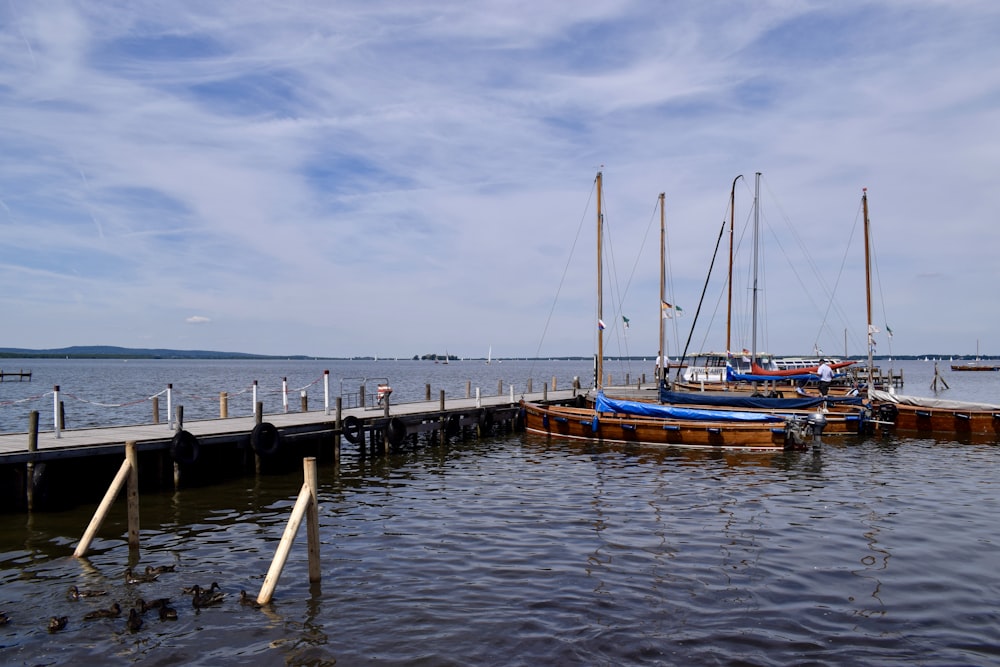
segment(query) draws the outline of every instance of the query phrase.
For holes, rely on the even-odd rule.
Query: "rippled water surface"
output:
[[[817,451],[781,454],[712,454],[647,448],[595,449],[518,434],[476,441],[426,444],[384,459],[361,459],[346,448],[340,467],[320,467],[321,583],[308,583],[305,529],[301,529],[270,608],[252,609],[238,604],[239,590],[258,593],[303,479],[301,474],[254,476],[214,487],[141,496],[142,544],[135,567],[175,563],[177,570],[150,584],[127,585],[122,575],[131,558],[125,538],[124,503],[119,501],[86,560],[70,556],[94,510],[0,516],[0,607],[11,619],[0,631],[0,664],[376,665],[701,664],[866,664],[979,665],[1000,663],[1000,574],[997,568],[998,446],[896,438],[828,441]],[[139,632],[128,632],[124,619],[83,621],[86,612],[116,600],[123,605],[169,595],[179,619],[163,622],[151,611]],[[216,581],[228,595],[222,605],[197,611],[181,588]],[[105,598],[69,601],[65,591],[71,585],[108,590]],[[67,615],[67,629],[50,635],[45,628],[51,615]]]

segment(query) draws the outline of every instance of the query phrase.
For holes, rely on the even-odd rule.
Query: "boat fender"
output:
[[[185,430],[179,430],[173,437],[171,441],[170,448],[171,458],[177,463],[184,465],[189,465],[194,463],[198,460],[200,448],[197,438],[191,433]]]
[[[349,415],[343,420],[342,431],[345,438],[352,444],[360,444],[363,439],[363,426],[360,420],[355,415]]]
[[[386,438],[390,444],[395,446],[400,444],[406,436],[407,432],[407,428],[405,423],[397,417],[393,417],[389,421],[386,427]]]
[[[478,425],[482,431],[488,431],[492,429],[494,422],[493,414],[487,408],[481,408],[478,415]]]
[[[262,422],[254,427],[250,435],[250,443],[256,454],[262,457],[270,457],[277,453],[280,445],[281,436],[277,429],[273,424],[266,422]]]
[[[446,435],[451,437],[457,435],[460,429],[460,423],[461,417],[457,414],[450,414],[446,421],[445,428]]]

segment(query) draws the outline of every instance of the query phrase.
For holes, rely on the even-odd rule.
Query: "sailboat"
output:
[[[492,346],[490,345],[486,362],[485,363],[486,365],[490,365],[491,363],[492,350]]]
[[[1000,370],[1000,366],[988,365],[990,364],[984,365],[980,364],[979,341],[977,338],[976,349],[976,356],[974,361],[970,361],[964,364],[951,364],[951,371],[995,371]]]
[[[522,413],[526,431],[547,436],[596,442],[649,444],[681,447],[767,451],[801,448],[813,437],[813,428],[806,421],[760,412],[690,408],[606,397],[603,390],[603,331],[602,239],[603,235],[602,197],[603,177],[599,171],[596,176],[597,226],[597,353],[595,357],[595,397],[593,406],[565,406],[522,401]]]

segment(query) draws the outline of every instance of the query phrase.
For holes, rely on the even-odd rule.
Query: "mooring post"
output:
[[[176,429],[179,433],[183,428],[183,414],[184,410],[183,405],[177,405],[175,409],[175,419]]]
[[[28,511],[32,513],[34,504],[34,474],[35,464],[32,456],[28,461],[26,465],[26,498]],[[39,421],[39,413],[32,410],[29,414],[28,445],[28,452],[32,454],[37,451],[37,445]]]
[[[167,401],[166,409],[167,415],[167,424],[169,429],[173,430],[173,420],[172,397],[172,383],[168,383],[166,391]]]
[[[282,396],[283,410],[286,414],[288,411],[288,390],[287,377],[282,377]]]
[[[159,397],[154,395],[151,399],[152,411],[152,422],[154,425],[160,423],[159,402]]]
[[[557,380],[556,376],[553,376],[552,379],[551,384],[551,388],[554,393],[557,389]]]
[[[60,439],[61,435],[60,430],[59,407],[59,393],[60,389],[59,385],[55,385],[53,389],[53,409],[54,429],[55,437]]]
[[[139,485],[137,451],[136,441],[128,441],[125,445],[126,460],[129,465],[129,471],[126,490],[127,504],[128,540],[130,551],[138,550],[140,526],[139,515]]]
[[[466,391],[465,398],[467,399],[471,397],[471,380],[467,380],[466,385]]]
[[[497,392],[497,396],[502,396],[503,394],[503,381],[501,378],[498,382]]]
[[[65,408],[64,401],[60,400],[59,405],[59,431],[65,430]]]
[[[365,408],[366,406],[366,388],[365,384],[361,384],[359,390],[359,403],[360,407]]]
[[[475,407],[478,408],[482,407],[481,400],[481,391],[479,387],[476,387],[475,392]]]
[[[308,412],[308,402],[307,391],[303,388],[300,392],[300,412],[304,413]]]
[[[533,390],[533,383],[532,378],[529,377],[527,380],[527,385],[526,392],[527,394],[531,394]]]
[[[444,411],[445,407],[445,392],[444,390],[440,390],[439,399],[440,410]]]
[[[254,380],[252,384],[252,409],[255,410],[258,403],[258,381]]]
[[[262,605],[270,603],[279,578],[282,571],[304,515],[307,523],[308,574],[310,583],[318,583],[321,579],[320,557],[319,546],[318,497],[318,478],[315,457],[307,457],[303,459],[304,471],[304,482],[257,598],[257,603]]]
[[[335,428],[338,435],[336,436],[334,446],[334,461],[336,465],[339,465],[340,461],[342,438],[341,436],[343,424],[342,419],[342,409],[343,397],[337,396],[335,403]]]
[[[329,376],[329,370],[324,370],[324,414],[328,417],[330,414],[330,399]]]
[[[543,396],[542,398],[543,402],[547,401],[548,384],[543,384]]]
[[[255,425],[260,425],[263,420],[263,403],[259,401],[255,402],[254,413],[255,421]]]
[[[224,419],[228,418],[228,393],[223,390],[220,394],[220,418]]]
[[[430,402],[431,398],[431,384],[426,382],[425,387],[425,401]]]

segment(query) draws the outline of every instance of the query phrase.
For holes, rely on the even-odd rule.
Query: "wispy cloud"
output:
[[[387,6],[362,2],[241,3],[30,3],[14,0],[0,7],[0,187],[2,248],[0,301],[8,346],[51,347],[73,344],[65,335],[116,345],[220,347],[263,353],[407,355],[440,349],[469,355],[502,338],[506,354],[587,354],[593,343],[592,230],[586,207],[595,171],[605,164],[607,208],[619,281],[630,314],[629,352],[656,354],[658,244],[641,245],[658,192],[667,192],[671,285],[684,305],[697,301],[734,175],[763,171],[771,203],[765,222],[784,242],[768,244],[768,347],[776,352],[808,352],[819,337],[825,349],[841,348],[845,329],[864,333],[857,204],[867,185],[879,255],[880,294],[899,354],[956,349],[1000,331],[1000,315],[974,306],[991,302],[997,241],[992,177],[1000,160],[1000,70],[985,65],[1000,62],[1000,8],[991,2],[768,2],[731,6],[696,3],[587,2],[569,6],[511,0],[465,5],[436,1]],[[802,296],[798,290],[820,282],[845,304],[828,309],[829,294]],[[212,312],[212,326],[190,330],[191,312]],[[796,271],[775,268],[784,247],[798,264]],[[545,323],[564,270],[566,281],[548,330]],[[741,186],[739,213],[748,211],[750,192]],[[917,280],[931,270],[951,280]],[[568,254],[581,225],[585,226],[573,258]],[[848,321],[833,323],[825,314],[840,311]]]

